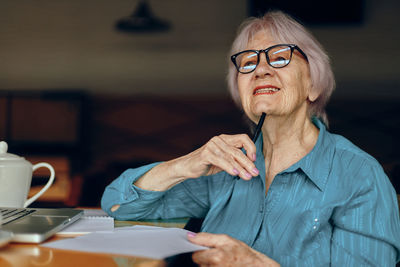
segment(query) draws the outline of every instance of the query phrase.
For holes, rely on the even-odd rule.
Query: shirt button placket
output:
[[[316,230],[318,225],[318,218],[315,218],[314,220],[314,224],[313,229]]]
[[[264,213],[264,203],[261,203],[259,206],[259,211],[260,213]]]

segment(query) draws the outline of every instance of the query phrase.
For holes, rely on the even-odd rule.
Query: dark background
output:
[[[258,15],[269,9],[283,9],[304,23],[326,49],[331,58],[337,82],[337,88],[327,108],[331,131],[343,135],[379,160],[398,192],[400,177],[400,118],[399,98],[400,72],[398,65],[400,58],[399,0],[377,0],[331,1],[224,0],[216,1],[158,0],[146,1],[154,16],[163,22],[162,27],[152,26],[143,30],[119,31],[117,25],[121,20],[138,11],[140,1],[116,0],[58,0],[17,1],[3,0],[0,9],[0,137],[8,142],[11,152],[27,157],[39,155],[48,157],[59,156],[68,158],[74,201],[51,203],[39,202],[35,205],[97,206],[105,186],[119,175],[124,169],[155,161],[166,160],[185,154],[200,146],[213,136],[223,133],[239,133],[248,131],[242,115],[228,96],[225,81],[230,46],[240,22],[248,16]]]

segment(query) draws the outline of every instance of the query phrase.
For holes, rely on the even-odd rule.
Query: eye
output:
[[[243,67],[252,66],[257,64],[257,61],[255,60],[246,60],[248,61],[243,61],[241,65]]]
[[[238,59],[240,63],[240,68],[243,70],[251,70],[255,68],[257,64],[257,61],[258,57],[257,53],[250,51],[251,52],[246,52],[240,55],[240,56]]]
[[[277,46],[272,49],[268,52],[269,62],[271,66],[279,68],[282,67],[286,66],[290,61],[291,53],[291,48],[285,45],[280,45],[282,46]]]
[[[278,67],[287,65],[289,62],[289,60],[284,57],[277,57],[275,58],[271,60],[270,59],[270,64],[275,67]]]

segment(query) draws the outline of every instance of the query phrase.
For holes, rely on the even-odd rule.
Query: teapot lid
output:
[[[2,141],[0,143],[0,161],[7,160],[22,160],[23,158],[16,155],[15,154],[7,153],[8,146],[6,142]]]

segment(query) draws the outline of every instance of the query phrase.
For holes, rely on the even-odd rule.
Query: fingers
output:
[[[192,257],[193,261],[201,266],[226,266],[231,265],[228,263],[233,263],[232,257],[237,256],[239,252],[245,251],[244,247],[238,251],[236,250],[242,246],[242,242],[234,239],[224,234],[214,234],[202,232],[197,234],[192,233],[188,233],[188,238],[190,242],[200,245],[210,247],[210,249],[206,250],[200,251],[193,253]]]
[[[245,180],[249,180],[253,177],[259,175],[259,172],[254,163],[256,159],[256,149],[255,145],[248,136],[244,134],[238,135],[222,135],[214,137],[203,146],[189,154],[177,159],[175,165],[174,173],[183,178],[196,178],[202,176],[215,174],[223,170],[233,176],[238,176]],[[240,149],[244,149],[246,153],[245,153]]]
[[[215,266],[222,265],[224,262],[224,254],[221,250],[215,249],[212,249],[208,250],[196,252],[192,254],[192,258],[193,262],[194,262],[201,266],[212,266],[217,265]]]
[[[248,135],[247,134],[227,135],[223,134],[219,136],[225,142],[239,149],[244,148],[246,152],[246,156],[250,159],[248,160],[255,161],[256,159],[256,149],[255,145]]]
[[[203,232],[199,233],[195,233],[189,232],[187,236],[190,242],[191,242],[195,244],[212,248],[222,246],[232,241],[233,239],[227,235],[223,234],[214,234]]]
[[[247,135],[221,135],[211,139],[207,145],[205,151],[205,157],[209,157],[210,164],[215,165],[231,174],[232,175],[241,177],[243,179],[248,180],[255,176],[257,176],[259,173],[253,161],[255,160],[255,153],[256,149],[254,144]],[[242,147],[247,151],[245,155],[241,149]]]
[[[188,236],[189,241],[196,244],[212,248],[210,249],[193,253],[192,257],[193,261],[201,266],[206,266],[212,264],[218,265],[223,263],[224,255],[221,250],[213,248],[220,247],[229,242],[231,238],[229,236],[221,234],[213,234],[202,232],[197,234],[189,232],[187,236]]]
[[[267,256],[253,249],[243,242],[224,234],[199,233],[197,234],[189,232],[187,236],[189,241],[196,244],[209,247],[210,249],[195,252],[192,256],[193,261],[201,266],[280,266],[279,264],[271,259]]]

